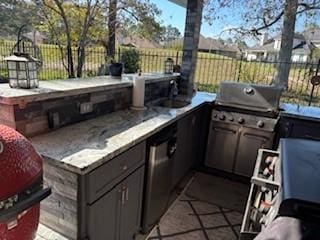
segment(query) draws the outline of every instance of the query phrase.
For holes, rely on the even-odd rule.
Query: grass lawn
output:
[[[204,53],[198,53],[197,64],[195,76],[199,89],[203,91],[216,92],[220,82],[228,80],[251,83],[267,84],[271,84],[276,74],[276,66],[274,63],[256,62],[249,62],[229,57],[216,54]],[[312,87],[309,81],[315,70],[315,66],[311,66],[304,64],[292,64],[289,77],[289,82],[288,93],[284,96],[284,101],[296,101],[305,103],[310,93]],[[66,55],[65,50],[62,55],[60,50],[56,45],[44,44],[40,45],[43,65],[38,77],[42,80],[63,79],[68,77],[64,66],[66,62]],[[182,52],[168,49],[137,49],[140,53],[140,65],[142,72],[164,72],[164,61],[169,57],[173,59],[175,63],[181,64],[182,56]],[[98,70],[101,65],[105,63],[105,51],[103,47],[95,46],[86,48],[86,61],[83,70],[83,76],[94,76],[98,74]],[[14,45],[14,42],[1,40],[0,43],[0,75],[5,74],[5,64],[1,59],[10,54],[10,51]],[[318,90],[315,93],[315,104],[320,106],[320,94]],[[76,48],[73,48],[73,56],[76,69],[77,58]],[[119,48],[117,48],[116,60],[119,60]],[[120,48],[120,53],[126,48]]]

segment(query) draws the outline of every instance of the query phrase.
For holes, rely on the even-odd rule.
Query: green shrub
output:
[[[140,59],[139,52],[135,49],[125,49],[124,51],[123,49],[121,60],[124,65],[124,73],[136,73],[140,67],[140,63],[139,65]]]

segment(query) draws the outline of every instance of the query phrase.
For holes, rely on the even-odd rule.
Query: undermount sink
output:
[[[179,100],[170,99],[167,99],[160,101],[154,104],[155,106],[159,106],[169,108],[181,108],[187,106],[189,103],[185,101]]]

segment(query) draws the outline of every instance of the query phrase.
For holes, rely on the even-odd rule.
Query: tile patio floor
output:
[[[183,193],[161,220],[159,224],[151,233],[148,238],[148,240],[163,240],[161,239],[170,240],[234,240],[238,239],[243,215],[235,211],[227,209],[192,198],[186,196]]]
[[[136,240],[145,240],[143,239],[152,240],[237,240],[238,238],[243,215],[236,211],[228,209],[190,197],[184,193],[188,187],[186,187],[182,194],[177,199],[163,217],[160,222],[147,237],[140,235]],[[59,234],[40,224],[38,230],[36,240],[66,240],[68,239]]]

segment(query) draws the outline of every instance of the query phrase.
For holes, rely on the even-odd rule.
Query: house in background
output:
[[[224,43],[216,39],[208,37],[204,37],[202,34],[199,38],[198,51],[203,52],[207,52],[225,56],[234,58],[241,54],[241,50],[237,44],[233,43]]]
[[[161,48],[160,44],[156,43],[156,42],[146,38],[140,36],[135,34],[129,36],[125,36],[119,33],[117,34],[116,35],[116,44],[122,46],[132,47],[141,48]]]
[[[42,44],[49,43],[47,36],[43,33],[36,30],[37,31],[33,31],[29,32],[23,34],[23,37],[33,42],[37,45]]]
[[[306,62],[311,59],[312,52],[316,49],[320,47],[320,29],[313,28],[305,31],[301,33],[295,33],[294,38],[292,54],[292,62]],[[268,40],[268,34],[264,33],[260,40],[260,44],[252,47],[245,50],[245,58],[249,61],[276,61],[280,50],[281,42],[281,34],[278,35]]]

